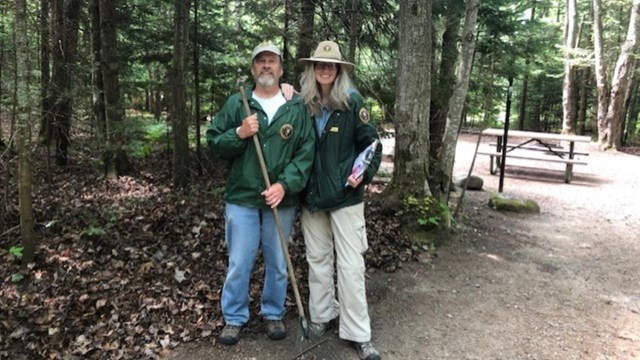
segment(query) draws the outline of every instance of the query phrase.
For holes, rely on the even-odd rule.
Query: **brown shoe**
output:
[[[280,340],[285,338],[287,334],[284,324],[281,320],[266,320],[267,337],[272,340]]]
[[[242,326],[230,325],[226,324],[219,337],[220,344],[228,345],[232,345],[237,344],[240,339],[240,333],[242,329]]]

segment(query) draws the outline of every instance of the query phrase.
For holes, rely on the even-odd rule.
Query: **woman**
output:
[[[374,360],[381,358],[371,341],[371,333],[365,289],[365,264],[363,254],[368,249],[364,215],[364,186],[371,181],[379,166],[381,158],[381,147],[377,148],[369,166],[363,174],[357,177],[351,174],[355,158],[378,138],[375,127],[369,123],[370,115],[363,105],[363,98],[354,88],[349,75],[355,68],[354,64],[344,61],[337,43],[330,41],[321,41],[312,57],[300,59],[306,66],[301,78],[301,95],[314,118],[317,135],[316,150],[312,174],[304,194],[301,220],[309,269],[310,308],[311,330],[317,335],[324,334],[339,316],[339,338],[353,342],[361,359]],[[338,296],[336,300],[334,282],[334,260],[336,260]]]

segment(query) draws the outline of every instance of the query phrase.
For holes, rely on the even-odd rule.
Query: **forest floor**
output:
[[[399,270],[391,273],[375,269],[369,271],[367,289],[374,341],[384,359],[461,359],[640,360],[640,260],[640,156],[621,152],[598,152],[594,143],[580,147],[590,153],[587,166],[576,166],[573,182],[563,183],[563,167],[558,165],[546,171],[516,166],[507,166],[504,183],[504,194],[537,201],[541,208],[540,214],[531,215],[497,212],[488,207],[488,197],[498,189],[498,176],[488,175],[488,158],[477,157],[473,174],[483,177],[485,191],[467,191],[457,225],[458,230],[448,242],[439,248],[435,257],[420,257],[419,261],[404,262]],[[288,315],[289,338],[279,342],[269,341],[258,323],[243,332],[240,343],[232,347],[216,344],[215,339],[180,346],[167,356],[174,360],[201,359],[292,359],[296,354],[297,315]],[[355,351],[333,333],[329,342],[322,343],[308,358],[357,359]],[[457,154],[456,173],[467,174],[476,140],[470,135],[461,135]]]
[[[432,254],[417,247],[402,232],[396,216],[368,201],[367,220],[369,239],[367,289],[374,341],[384,359],[441,359],[640,360],[640,159],[638,147],[616,152],[598,152],[594,144],[583,144],[578,148],[590,152],[587,166],[575,166],[573,182],[565,184],[561,165],[549,165],[545,171],[508,164],[504,184],[505,194],[538,201],[542,211],[538,214],[500,213],[488,207],[488,197],[497,190],[498,177],[488,174],[488,158],[478,156],[473,173],[485,179],[484,191],[467,191],[452,235]],[[219,310],[219,294],[225,274],[224,224],[220,164],[209,167],[191,192],[178,193],[170,189],[170,154],[160,154],[147,160],[136,175],[113,181],[99,180],[88,156],[92,149],[76,145],[74,160],[66,170],[49,169],[39,156],[35,163],[34,206],[36,210],[38,245],[35,264],[25,271],[7,249],[19,245],[17,207],[14,203],[0,218],[0,359],[125,359],[155,357],[177,360],[221,359],[252,360],[291,359],[296,356],[297,313],[290,298],[286,320],[290,336],[279,342],[267,340],[259,318],[257,301],[252,302],[252,319],[239,344],[229,347],[216,343],[223,324]],[[328,341],[304,356],[308,359],[357,359],[352,347],[331,334]],[[467,174],[475,145],[474,136],[462,134],[459,140],[455,174]],[[291,250],[303,297],[307,299],[306,271],[300,234],[295,235]],[[259,299],[262,265],[258,261],[251,290],[252,298]],[[9,188],[9,198],[15,198],[15,187]],[[15,168],[6,161],[1,169]]]

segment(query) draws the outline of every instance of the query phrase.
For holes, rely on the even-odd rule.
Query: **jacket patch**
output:
[[[368,123],[370,119],[370,117],[369,113],[366,108],[362,107],[359,111],[358,116],[359,114],[359,119],[364,123]]]
[[[284,124],[280,129],[280,135],[284,140],[288,140],[291,136],[293,133],[293,129],[292,125],[288,124]]]
[[[330,132],[335,132],[335,133],[339,132],[339,128],[337,127],[331,127],[330,130]]]

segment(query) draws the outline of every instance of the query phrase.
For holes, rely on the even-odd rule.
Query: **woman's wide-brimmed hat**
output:
[[[305,63],[312,62],[321,62],[341,64],[345,69],[348,73],[352,73],[356,66],[352,63],[345,61],[340,51],[338,44],[332,41],[321,41],[318,45],[313,55],[309,58],[302,58],[297,61]]]

